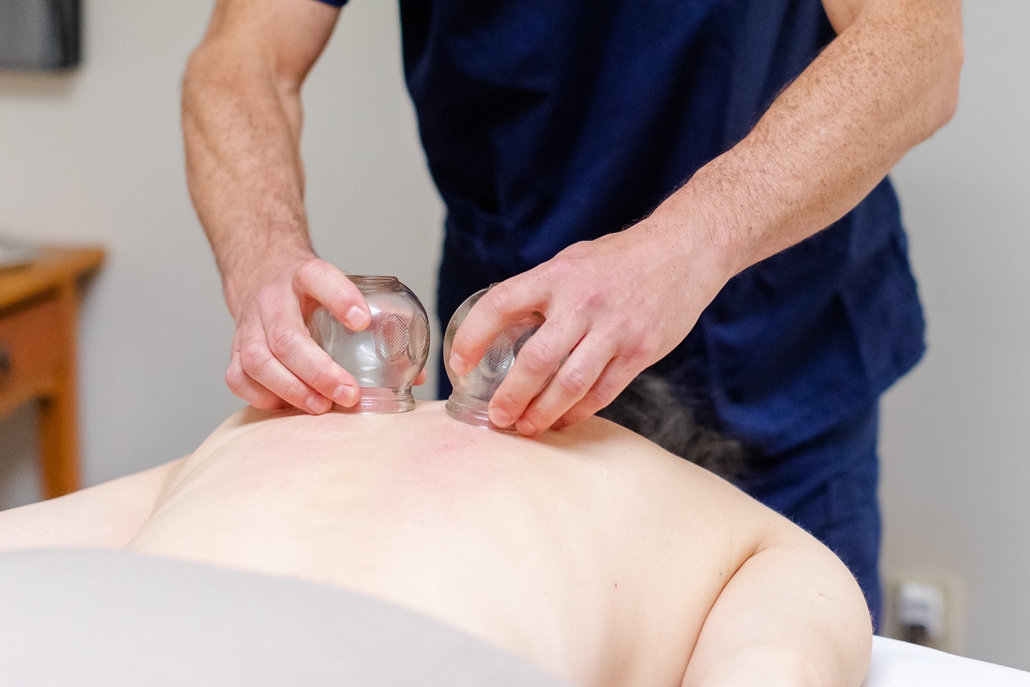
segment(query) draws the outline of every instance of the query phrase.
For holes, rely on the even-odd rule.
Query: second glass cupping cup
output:
[[[350,411],[368,413],[398,413],[412,410],[416,406],[410,389],[427,361],[430,342],[430,329],[426,311],[414,293],[394,277],[347,275],[365,298],[371,312],[371,323],[363,331],[355,332],[338,321],[323,307],[317,308],[309,318],[308,327],[313,338],[337,363],[355,377],[361,389],[361,399]]]
[[[508,325],[498,336],[486,351],[477,366],[464,375],[457,375],[449,365],[452,346],[458,329],[474,305],[490,289],[484,289],[469,297],[457,310],[449,322],[443,341],[443,359],[447,375],[453,387],[453,391],[446,404],[446,410],[450,416],[467,424],[515,432],[514,428],[498,428],[491,423],[488,416],[488,405],[494,393],[507,375],[518,353],[526,342],[540,327],[544,321],[543,315],[534,313]]]

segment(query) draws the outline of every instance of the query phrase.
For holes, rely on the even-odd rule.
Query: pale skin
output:
[[[906,152],[949,120],[955,109],[963,57],[959,0],[824,0],[823,5],[838,36],[777,99],[745,140],[698,171],[647,218],[622,232],[570,246],[551,260],[494,288],[470,313],[456,338],[450,363],[458,373],[472,368],[506,322],[535,310],[544,313],[548,322],[528,343],[490,404],[491,421],[502,428],[513,424],[524,436],[575,424],[608,404],[638,373],[670,352],[688,334],[703,310],[733,275],[821,230],[851,210]],[[227,304],[237,323],[226,380],[233,392],[261,409],[292,405],[314,414],[355,403],[360,392],[352,376],[331,361],[309,337],[302,321],[318,301],[354,329],[368,326],[368,306],[340,271],[316,257],[309,239],[303,203],[304,174],[299,149],[302,115],[300,87],[331,33],[340,11],[320,3],[291,0],[219,0],[207,35],[191,57],[184,81],[183,114],[190,192],[219,263]]]
[[[425,403],[409,414],[380,416],[247,409],[225,421],[190,457],[57,499],[0,513],[0,551],[57,545],[112,548],[318,582],[368,594],[420,612],[532,661],[548,672],[584,686],[631,685],[858,687],[866,673],[871,647],[870,619],[860,589],[843,564],[811,536],[717,477],[604,420],[593,417],[565,430],[528,438],[463,425],[446,416],[441,403]]]

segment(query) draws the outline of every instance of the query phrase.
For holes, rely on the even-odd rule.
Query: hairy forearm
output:
[[[745,140],[707,165],[656,211],[657,217],[690,233],[700,233],[701,240],[714,247],[729,276],[814,234],[849,212],[887,173],[903,154],[948,121],[956,106],[962,53],[960,8],[957,0],[872,0],[861,7],[842,32],[796,80],[781,93]]]
[[[239,299],[253,277],[285,260],[312,256],[303,203],[304,174],[299,149],[301,114],[299,84],[284,84],[256,46],[214,43],[204,43],[192,56],[183,83],[183,128],[186,146],[187,175],[191,196],[214,252],[222,275],[225,298],[235,316]]]

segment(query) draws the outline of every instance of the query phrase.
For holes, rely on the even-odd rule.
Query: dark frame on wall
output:
[[[81,0],[0,0],[0,69],[29,70],[60,70],[76,66],[81,62],[82,26]]]

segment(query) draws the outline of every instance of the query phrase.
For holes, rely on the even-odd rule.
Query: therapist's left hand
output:
[[[456,333],[449,365],[459,375],[471,370],[506,324],[535,311],[545,315],[546,321],[521,349],[507,377],[494,394],[489,407],[490,422],[500,427],[514,426],[522,435],[533,436],[550,427],[559,428],[579,422],[609,404],[641,371],[666,355],[685,338],[702,312],[734,272],[728,253],[714,234],[689,230],[684,221],[662,221],[666,217],[677,215],[659,208],[651,217],[619,233],[570,246],[548,262],[493,287],[475,305]]]

